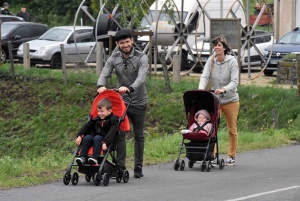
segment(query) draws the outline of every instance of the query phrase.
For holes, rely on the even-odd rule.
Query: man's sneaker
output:
[[[93,164],[98,164],[98,163],[97,159],[93,158],[89,158],[88,161],[90,164],[95,165]]]
[[[216,165],[217,163],[217,158],[215,158],[211,161],[212,165]]]
[[[137,178],[142,178],[143,177],[142,168],[141,166],[136,166],[134,169],[134,177]]]
[[[229,157],[226,162],[225,164],[228,165],[234,165],[235,163],[235,159],[230,157]]]
[[[83,157],[80,157],[76,158],[76,163],[79,165],[83,165],[85,162],[85,158]]]

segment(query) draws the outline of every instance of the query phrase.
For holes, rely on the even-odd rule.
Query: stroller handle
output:
[[[220,98],[223,98],[225,93],[227,92],[223,93],[225,92],[221,92],[220,94]],[[214,93],[216,91],[214,90],[208,90],[209,92]]]
[[[132,97],[131,99],[131,95],[129,91],[126,91],[127,96],[128,95],[130,101],[131,103]],[[111,89],[119,93],[120,94],[119,90],[120,89],[116,88]]]

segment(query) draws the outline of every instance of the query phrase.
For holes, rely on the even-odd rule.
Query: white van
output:
[[[176,26],[172,22],[176,21],[177,27],[180,27],[180,16],[183,12],[183,27],[187,27],[184,34],[187,44],[183,44],[182,49],[182,64],[187,63],[188,55],[189,51],[195,43],[195,41],[203,41],[209,39],[210,35],[210,19],[215,18],[241,18],[241,26],[245,26],[245,14],[243,9],[242,2],[231,0],[195,0],[183,1],[183,9],[181,4],[183,0],[173,0],[176,6],[171,10],[174,10],[173,17],[174,21],[171,18],[165,8],[165,0],[158,0],[151,5],[148,15],[144,17],[141,24],[144,29],[151,30],[153,31],[152,41],[154,45],[157,45],[159,54],[163,53],[166,54],[166,59],[171,60],[172,56],[176,53],[180,44],[177,39],[178,33]],[[147,45],[149,38],[148,36],[138,37],[137,43],[143,48]],[[154,20],[159,16],[159,21]],[[181,65],[183,71],[184,65]],[[197,27],[197,23],[199,23],[198,29]],[[235,16],[232,15],[233,12]]]

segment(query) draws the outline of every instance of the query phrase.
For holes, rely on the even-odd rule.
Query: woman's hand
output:
[[[226,89],[222,88],[220,89],[216,89],[214,93],[217,94],[225,93],[226,91]]]
[[[79,135],[75,141],[75,143],[78,147],[81,143],[82,139],[81,135],[80,137]]]
[[[102,146],[102,150],[106,150],[107,148],[107,147],[106,143],[103,143]]]

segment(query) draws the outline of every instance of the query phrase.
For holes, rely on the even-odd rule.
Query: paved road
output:
[[[95,186],[92,182],[88,183],[81,176],[77,186],[70,185],[66,186],[60,181],[43,185],[0,191],[0,201],[30,201],[34,200],[53,201],[89,200],[130,201],[134,200],[151,201],[178,201],[187,200],[192,201],[196,200],[215,201],[225,201],[229,200],[236,201],[240,200],[257,201],[272,201],[283,200],[296,201],[300,200],[300,162],[299,157],[300,145],[293,145],[274,149],[270,149],[247,152],[238,154],[237,161],[235,166],[227,166],[222,170],[216,167],[209,172],[202,172],[199,170],[200,164],[195,164],[194,168],[190,169],[188,167],[183,171],[174,171],[171,163],[163,164],[152,166],[144,167],[144,171],[145,177],[141,179],[136,179],[132,177],[133,172],[130,169],[130,179],[127,184],[119,183],[112,179],[107,187],[101,186]],[[225,155],[220,156],[225,159]]]

